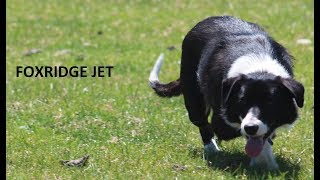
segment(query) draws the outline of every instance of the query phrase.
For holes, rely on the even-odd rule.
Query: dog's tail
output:
[[[159,72],[161,68],[164,59],[164,55],[162,52],[158,58],[151,72],[150,71],[149,82],[150,86],[154,89],[157,95],[161,97],[168,97],[177,96],[181,95],[182,92],[180,82],[180,78],[176,80],[166,84],[161,83],[158,78]]]

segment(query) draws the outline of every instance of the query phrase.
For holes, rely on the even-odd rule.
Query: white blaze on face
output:
[[[258,107],[251,107],[248,112],[244,118],[242,119],[241,126],[241,134],[249,136],[246,132],[244,128],[247,125],[257,125],[259,127],[257,131],[255,136],[261,136],[267,133],[268,129],[268,126],[259,119],[258,118],[259,112],[257,112],[254,110]]]

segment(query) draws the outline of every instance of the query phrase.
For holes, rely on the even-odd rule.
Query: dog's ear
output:
[[[240,83],[244,78],[245,80],[246,76],[242,74],[242,75],[235,77],[226,79],[222,81],[222,92],[221,90],[222,103],[223,105],[227,103],[230,97],[230,95],[238,89],[240,88]]]
[[[304,86],[302,84],[295,80],[291,78],[283,78],[279,76],[278,75],[277,79],[289,92],[295,100],[298,106],[298,107],[302,108],[304,103]]]

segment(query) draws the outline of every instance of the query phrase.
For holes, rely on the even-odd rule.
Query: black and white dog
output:
[[[183,41],[182,50],[180,78],[167,84],[159,83],[158,76],[164,57],[161,53],[150,74],[149,80],[151,86],[160,97],[171,97],[183,94],[190,121],[199,128],[204,145],[205,154],[213,153],[219,150],[215,140],[214,135],[220,140],[229,140],[241,136],[246,137],[247,142],[245,148],[246,153],[251,157],[250,165],[264,165],[270,169],[279,169],[273,154],[271,139],[275,137],[275,131],[280,127],[293,124],[298,115],[298,107],[303,107],[304,99],[304,88],[302,84],[293,79],[293,58],[284,47],[271,38],[259,25],[229,16],[219,16],[208,18],[200,22],[188,32]],[[211,123],[208,122],[208,116],[211,110],[213,111]]]

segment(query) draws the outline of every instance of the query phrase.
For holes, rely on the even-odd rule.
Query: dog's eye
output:
[[[245,115],[249,108],[246,101],[244,100],[239,101],[241,100],[239,100],[238,106],[238,110],[242,117],[244,118]]]
[[[241,104],[245,104],[246,103],[245,99],[241,98],[239,100],[240,105]]]

